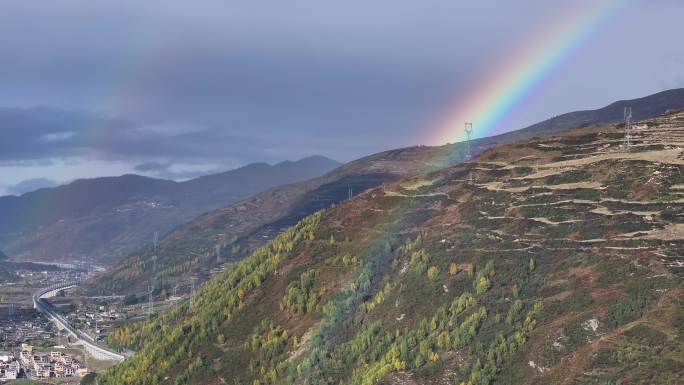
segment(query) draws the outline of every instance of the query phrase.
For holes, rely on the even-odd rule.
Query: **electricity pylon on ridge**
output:
[[[471,136],[473,131],[473,127],[471,122],[466,122],[465,125],[464,130],[466,134],[466,160],[470,160],[471,158]]]
[[[466,134],[466,155],[465,159],[466,161],[470,161],[472,156],[471,151],[471,138],[473,130],[473,127],[471,122],[465,122],[464,126],[464,130]],[[473,181],[473,176],[472,169],[469,175],[469,179],[472,184]]]
[[[625,123],[624,130],[624,137],[623,144],[625,148],[629,148],[632,144],[632,111],[631,107],[624,107],[624,119]]]

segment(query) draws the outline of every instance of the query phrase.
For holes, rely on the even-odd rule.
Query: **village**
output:
[[[73,355],[55,349],[48,352],[40,351],[33,346],[26,344],[22,344],[20,349],[16,355],[12,352],[2,352],[0,355],[0,380],[11,380],[21,378],[34,379],[83,377],[88,373],[88,369]],[[62,349],[65,347],[58,347]]]

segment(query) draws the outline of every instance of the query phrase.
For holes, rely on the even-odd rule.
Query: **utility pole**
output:
[[[624,147],[627,148],[631,147],[632,143],[631,144],[632,134],[631,132],[632,128],[632,111],[631,107],[624,107],[624,119],[625,123],[624,130]]]

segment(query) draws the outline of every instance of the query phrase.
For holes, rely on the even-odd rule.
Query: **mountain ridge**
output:
[[[131,174],[114,177],[104,177],[78,180],[66,185],[38,190],[17,196],[0,196],[0,211],[4,214],[0,220],[0,241],[8,253],[18,259],[78,260],[82,256],[99,260],[112,260],[142,246],[145,240],[151,239],[154,231],[164,232],[202,213],[224,205],[276,185],[307,179],[324,173],[340,164],[327,158],[318,156],[305,158],[292,162],[281,162],[275,165],[261,164],[251,164],[237,169],[179,182]]]
[[[226,263],[238,260],[276,234],[311,213],[347,199],[350,186],[354,195],[368,189],[406,177],[456,164],[464,159],[466,145],[462,142],[440,146],[415,146],[389,150],[363,157],[345,164],[321,177],[291,185],[276,187],[223,208],[207,213],[177,228],[161,241],[157,265],[166,277],[166,282],[159,282],[160,289],[188,281],[192,277],[208,278],[212,270]],[[523,129],[486,138],[474,139],[470,145],[474,155],[494,146],[531,138],[537,135],[550,134],[566,129],[598,123],[615,123],[622,120],[622,108],[624,104],[632,104],[634,116],[651,116],[676,107],[684,108],[684,88],[661,92],[638,99],[615,102],[598,109],[572,112],[549,119]],[[146,248],[130,255],[101,274],[91,279],[85,286],[88,291],[107,292],[122,290],[131,293],[144,291],[152,275],[151,248]],[[220,246],[221,262],[215,255],[216,244]],[[175,265],[185,266],[180,271]]]

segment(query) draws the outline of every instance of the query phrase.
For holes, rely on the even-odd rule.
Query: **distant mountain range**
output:
[[[230,171],[204,176],[183,182],[177,182],[134,175],[79,180],[64,186],[43,189],[17,196],[0,196],[0,246],[15,260],[58,261],[73,261],[84,257],[89,261],[112,262],[152,241],[154,231],[164,233],[204,212],[218,208],[252,195],[271,187],[300,181],[321,175],[341,164],[319,155],[295,161],[288,161],[276,164],[256,163]]]
[[[90,281],[86,288],[94,292],[142,292],[153,275],[159,279],[157,287],[159,291],[180,283],[187,283],[191,277],[206,279],[217,266],[243,258],[248,252],[307,215],[348,198],[349,194],[356,195],[368,189],[403,178],[439,169],[462,162],[465,155],[465,146],[462,142],[438,147],[418,146],[388,151],[362,158],[347,164],[323,176],[299,183],[274,188],[244,200],[203,215],[169,233],[161,242],[156,263],[157,271],[153,272],[152,251],[149,247],[128,256]],[[634,119],[643,119],[659,115],[669,110],[684,108],[684,88],[661,92],[643,98],[616,102],[600,109],[572,112],[555,117],[522,129],[491,137],[472,140],[471,147],[474,155],[496,146],[577,127],[622,122],[624,106],[631,106]]]

